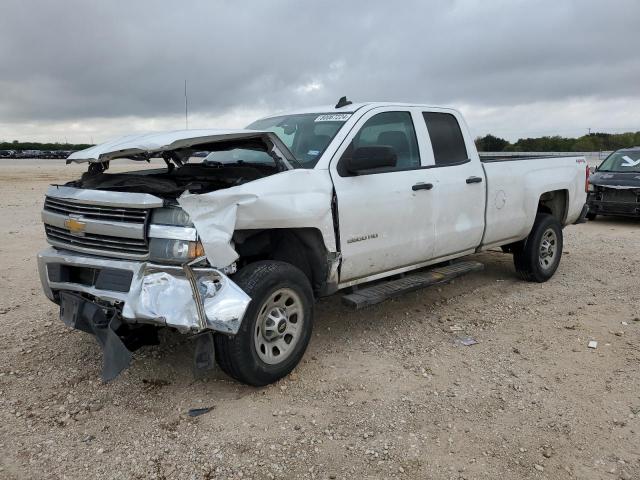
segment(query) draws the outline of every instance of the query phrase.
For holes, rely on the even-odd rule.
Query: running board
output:
[[[450,265],[436,268],[418,273],[413,273],[397,279],[387,281],[368,287],[363,288],[342,297],[342,303],[357,310],[380,303],[390,298],[396,297],[405,293],[433,285],[446,282],[467,273],[483,270],[484,266],[482,263],[474,261],[462,261]]]

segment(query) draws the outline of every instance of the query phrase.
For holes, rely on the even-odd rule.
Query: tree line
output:
[[[513,143],[490,134],[474,139],[478,151],[485,152],[565,152],[610,151],[633,146],[640,146],[640,131],[616,134],[604,133],[592,133],[576,138],[568,138],[560,136],[546,136],[534,138],[522,138]]]
[[[640,146],[640,131],[615,134],[596,132],[576,138],[570,138],[559,136],[545,136],[533,138],[521,138],[512,143],[502,138],[489,134],[475,139],[477,150],[483,152],[565,152],[572,151],[576,152],[585,151],[609,151],[632,146]],[[22,142],[15,140],[11,142],[0,142],[0,150],[29,150],[68,151],[82,150],[94,146],[89,144]]]

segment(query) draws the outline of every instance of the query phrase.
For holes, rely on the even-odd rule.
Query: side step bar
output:
[[[446,282],[467,273],[483,270],[484,266],[482,263],[474,261],[462,261],[447,266],[439,267],[423,272],[410,274],[400,278],[379,283],[372,286],[363,288],[342,297],[342,303],[357,310],[380,303],[390,298],[396,297],[405,293],[433,285]]]

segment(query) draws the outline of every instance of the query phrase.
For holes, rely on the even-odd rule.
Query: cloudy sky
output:
[[[2,0],[0,19],[0,140],[98,142],[130,132],[184,128],[184,80],[189,84],[189,127],[241,127],[260,116],[288,109],[333,103],[343,94],[355,101],[405,101],[458,107],[465,114],[474,135],[496,134],[513,140],[525,136],[553,135],[578,136],[591,130],[616,132],[640,129],[640,0],[547,0],[300,1],[288,0],[254,1],[182,1]]]

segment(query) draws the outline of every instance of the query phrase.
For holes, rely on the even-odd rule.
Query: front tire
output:
[[[529,235],[514,252],[514,264],[517,272],[524,280],[542,283],[550,279],[557,270],[562,254],[563,238],[561,225],[557,219],[548,213],[539,213],[536,217],[533,227]]]
[[[246,266],[233,277],[233,281],[249,295],[251,299],[238,333],[233,336],[217,334],[215,340],[216,358],[221,369],[230,376],[239,381],[254,386],[263,386],[274,382],[290,373],[302,358],[311,337],[313,322],[313,292],[309,281],[302,271],[288,263],[276,261],[260,261]]]
[[[596,220],[597,214],[593,212],[589,212],[586,214],[586,218],[590,221]]]

